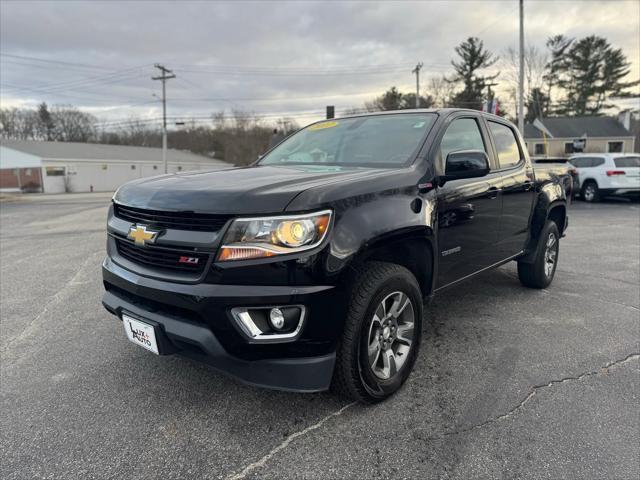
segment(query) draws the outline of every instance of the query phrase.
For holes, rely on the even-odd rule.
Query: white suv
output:
[[[568,161],[577,169],[579,185],[574,185],[574,190],[579,189],[581,197],[585,202],[597,202],[601,197],[614,195],[619,196],[640,196],[640,154],[607,153],[599,154],[585,154],[572,155]]]

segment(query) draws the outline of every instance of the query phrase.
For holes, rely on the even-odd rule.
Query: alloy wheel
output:
[[[594,200],[595,199],[596,191],[595,186],[591,184],[585,186],[584,195],[586,201],[590,202]]]
[[[545,254],[545,262],[544,267],[546,276],[549,277],[552,275],[556,262],[558,251],[558,242],[555,234],[552,231],[548,236],[546,243]]]
[[[390,380],[401,369],[408,357],[414,340],[415,313],[412,303],[408,296],[402,292],[396,291],[386,296],[380,303],[376,309],[371,322],[367,339],[369,366],[376,377],[385,380]]]

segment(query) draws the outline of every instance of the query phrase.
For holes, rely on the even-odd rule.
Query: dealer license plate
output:
[[[123,322],[126,334],[130,341],[156,354],[159,354],[154,327],[137,319],[131,317],[123,313]]]

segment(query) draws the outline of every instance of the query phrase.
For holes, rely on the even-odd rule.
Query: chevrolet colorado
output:
[[[215,171],[172,174],[130,182],[117,189],[108,214],[107,256],[102,267],[105,291],[102,304],[122,321],[129,340],[157,354],[179,353],[198,358],[248,384],[304,392],[330,389],[366,403],[380,401],[399,389],[413,368],[421,341],[424,300],[480,273],[515,259],[520,280],[526,287],[545,288],[552,282],[558,261],[559,242],[568,225],[567,208],[571,180],[565,169],[543,169],[535,173],[518,129],[503,118],[471,110],[442,109],[376,113],[317,122],[299,131],[272,148],[252,166]]]

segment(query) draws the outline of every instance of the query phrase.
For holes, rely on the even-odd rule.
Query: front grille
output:
[[[170,212],[142,209],[120,205],[114,203],[114,213],[116,217],[132,223],[139,223],[165,229],[172,229],[198,231],[208,231],[215,232],[220,230],[231,217],[227,215],[204,214],[183,212]]]
[[[173,271],[189,272],[199,274],[203,272],[207,262],[209,254],[207,253],[153,246],[148,246],[140,247],[129,241],[119,238],[114,237],[119,255],[128,260],[135,263],[154,268],[165,269]]]

